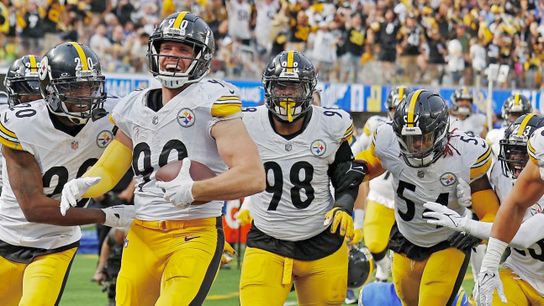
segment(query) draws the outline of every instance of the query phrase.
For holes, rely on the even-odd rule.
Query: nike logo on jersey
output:
[[[201,236],[193,236],[191,237],[185,237],[185,242],[187,242],[196,238],[198,238]]]
[[[230,94],[234,94],[236,92],[234,90],[230,89],[229,90]]]

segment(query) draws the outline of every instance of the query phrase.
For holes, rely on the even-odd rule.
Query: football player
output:
[[[491,145],[493,152],[495,156],[499,156],[500,146],[499,142],[503,139],[505,130],[514,122],[521,116],[525,114],[531,113],[533,110],[531,102],[523,94],[517,93],[507,98],[507,99],[503,105],[501,111],[504,122],[501,128],[495,129],[490,130],[486,137],[486,141]]]
[[[514,302],[518,305],[544,305],[544,265],[541,252],[544,241],[544,232],[542,208],[544,207],[544,198],[540,198],[531,208],[526,211],[520,229],[510,243],[512,247],[510,254],[504,263],[504,267],[499,273],[504,289],[498,292],[509,301]],[[490,179],[500,200],[503,201],[511,191],[514,183],[529,159],[527,152],[527,141],[537,129],[544,126],[544,117],[532,114],[522,116],[506,129],[504,139],[499,142],[501,147],[499,157],[500,163],[495,163],[491,171]],[[434,211],[424,213],[425,216],[431,218],[426,222],[451,228],[457,231],[464,232],[485,240],[489,239],[491,231],[492,224],[473,220],[467,216],[463,216],[437,203],[425,203],[425,207]],[[492,300],[484,301],[488,304],[501,305],[500,295],[494,295]]]
[[[25,55],[13,62],[8,69],[4,81],[4,85],[8,95],[8,103],[10,107],[23,103],[27,103],[33,101],[41,99],[38,74],[41,57],[33,55]]]
[[[77,225],[99,223],[114,227],[130,224],[135,209],[128,206],[112,207],[101,210],[76,208],[64,217],[59,212],[59,200],[64,184],[70,179],[81,176],[97,159],[113,137],[113,127],[103,113],[111,109],[115,100],[106,99],[104,88],[105,77],[101,73],[100,63],[96,55],[89,47],[73,42],[60,44],[48,51],[41,61],[38,70],[40,92],[44,99],[28,104],[15,104],[1,115],[0,128],[0,140],[5,160],[2,173],[4,186],[0,199],[0,278],[7,280],[0,288],[1,305],[55,305],[59,303],[70,266],[79,245],[81,230]],[[34,64],[27,67],[32,71]]]
[[[240,305],[262,306],[283,305],[294,282],[299,305],[341,305],[344,300],[347,288],[348,254],[345,238],[351,238],[353,234],[352,212],[359,185],[363,178],[363,170],[353,160],[353,156],[349,143],[353,130],[352,120],[349,114],[339,109],[329,109],[312,105],[312,96],[317,82],[315,68],[306,56],[296,51],[285,51],[273,58],[266,66],[262,78],[265,91],[265,105],[246,109],[243,120],[256,143],[265,168],[267,185],[265,191],[251,196],[252,226],[248,235],[240,282]],[[333,198],[329,186],[331,181],[336,193]]]
[[[360,241],[360,237],[364,237],[365,244],[371,253],[376,264],[376,281],[387,281],[390,274],[391,259],[387,254],[387,247],[389,235],[394,222],[394,195],[392,181],[392,177],[389,171],[385,173],[368,182],[362,183],[368,186],[368,194],[360,190],[355,206],[355,235],[350,244],[354,244]],[[356,154],[368,148],[370,144],[370,140],[380,125],[389,123],[393,118],[398,104],[406,97],[409,91],[405,86],[400,86],[390,91],[388,95],[386,102],[388,117],[376,116],[370,117],[364,127],[364,136],[360,138],[367,137],[368,141],[362,140],[367,146],[352,146],[352,150]],[[366,197],[366,214],[358,213],[359,209],[358,205],[362,197]],[[364,224],[358,226],[359,223],[363,223],[364,218]]]
[[[26,55],[14,61],[9,67],[4,80],[4,85],[8,97],[7,104],[0,104],[0,112],[6,111],[8,107],[12,107],[21,103],[26,103],[41,99],[38,74],[39,64],[41,58],[34,55]],[[1,176],[2,160],[0,157],[0,192],[1,194],[2,183]]]
[[[480,113],[476,113],[473,111],[474,101],[474,95],[471,89],[465,87],[455,90],[451,98],[452,106],[450,110],[450,119],[451,129],[458,129],[462,132],[466,133],[470,136],[477,136],[486,137],[487,131],[486,116]]]
[[[404,305],[449,305],[453,301],[465,274],[471,247],[480,241],[469,235],[464,236],[446,228],[440,228],[427,224],[423,215],[425,202],[434,201],[462,213],[465,209],[460,197],[472,196],[472,208],[481,220],[491,221],[498,207],[498,200],[489,183],[486,173],[491,164],[491,149],[483,139],[449,129],[448,111],[446,103],[439,95],[422,89],[412,92],[400,103],[396,111],[392,125],[380,125],[374,136],[370,148],[356,156],[366,162],[369,180],[387,170],[391,172],[395,193],[395,217],[396,223],[393,227],[389,242],[389,248],[394,252],[392,272],[395,288]],[[470,190],[459,190],[465,181]]]
[[[529,156],[529,160],[517,178],[515,183],[511,191],[501,203],[501,207],[493,224],[490,237],[478,279],[477,283],[478,291],[478,299],[482,305],[491,305],[495,290],[499,291],[501,297],[504,298],[502,291],[503,286],[500,278],[499,265],[502,255],[518,230],[526,214],[527,210],[540,200],[544,194],[544,128],[540,128],[533,132],[527,143],[527,152]],[[533,251],[531,254],[538,254]]]
[[[161,83],[163,87],[133,92],[118,102],[110,118],[119,129],[115,139],[94,167],[84,177],[101,177],[101,181],[89,189],[78,180],[72,181],[63,196],[62,209],[68,209],[86,192],[85,196],[96,196],[110,190],[130,166],[125,160],[132,161],[137,186],[135,192],[136,219],[128,232],[117,284],[116,305],[201,305],[205,298],[218,271],[224,247],[224,237],[221,218],[223,200],[237,199],[263,190],[265,186],[264,170],[255,144],[249,136],[241,119],[241,101],[234,85],[214,79],[203,79],[208,72],[215,49],[213,33],[204,20],[194,14],[184,11],[172,14],[165,18],[150,36],[147,55],[150,71]],[[167,183],[155,180],[155,171],[169,162],[183,159],[183,164],[177,177]],[[194,182],[189,173],[191,158],[209,167],[218,176]]]

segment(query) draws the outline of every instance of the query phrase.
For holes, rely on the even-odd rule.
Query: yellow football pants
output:
[[[509,303],[503,304],[500,300],[497,293],[494,293],[492,305],[529,306],[537,306],[544,305],[544,298],[528,283],[517,276],[513,271],[508,268],[505,268],[500,270],[500,277],[502,282],[505,295]]]
[[[395,221],[394,216],[394,209],[389,208],[384,205],[374,201],[368,201],[365,214],[363,229],[363,234],[365,245],[371,253],[376,254],[382,253],[386,250],[388,243],[391,230]]]
[[[455,248],[449,248],[435,252],[426,260],[422,261],[414,261],[403,255],[394,252],[393,259],[392,272],[395,289],[401,301],[403,306],[431,305],[436,306],[445,306],[451,304],[461,285],[468,264],[469,258],[466,254]]]
[[[218,271],[224,244],[224,236],[220,218],[206,218],[206,219],[159,221],[149,221],[135,220],[128,233],[122,258],[121,268],[117,282],[116,302],[118,306],[185,305],[202,305]]]
[[[36,257],[30,264],[18,263],[0,257],[0,279],[2,279],[2,284],[0,287],[0,304],[7,306],[49,306],[58,305],[60,300],[73,258],[77,250],[77,247],[60,252]]]
[[[240,281],[240,301],[242,306],[282,306],[286,300],[294,280],[299,306],[320,305],[341,305],[344,300],[347,288],[348,250],[345,243],[334,253],[321,259],[309,261],[296,260],[272,253],[261,249],[248,247],[245,252]]]

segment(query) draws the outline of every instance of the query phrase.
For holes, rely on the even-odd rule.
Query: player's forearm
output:
[[[98,197],[111,190],[118,183],[128,170],[130,167],[132,159],[132,150],[127,146],[116,139],[114,139],[108,146],[98,161],[82,176],[87,177],[99,177],[102,179],[98,183],[90,187],[83,195],[84,198]]]
[[[195,201],[230,200],[237,199],[263,191],[266,187],[265,182],[265,174],[264,169],[261,163],[257,162],[233,167],[224,173],[213,178],[201,181],[195,181],[192,189],[193,195]]]
[[[99,209],[77,208],[73,208],[68,211],[65,216],[62,216],[59,209],[59,202],[56,200],[45,197],[38,199],[32,199],[33,203],[30,209],[22,209],[26,219],[31,222],[65,226],[70,226],[90,224],[94,224],[98,223],[101,224],[105,222],[105,214]]]
[[[499,210],[495,218],[491,232],[491,236],[501,241],[508,243],[512,240],[519,228],[522,222],[525,211],[525,209],[519,206],[515,205],[502,205]]]
[[[511,246],[522,249],[528,248],[533,244],[544,238],[544,214],[537,214],[522,223],[519,229],[509,244]],[[467,224],[467,232],[472,235],[483,240],[488,240],[491,234],[493,223],[485,222],[481,222],[473,220],[469,220]]]
[[[501,205],[496,217],[492,230],[491,236],[505,242],[510,242],[518,230],[522,222],[526,210],[540,199],[544,192],[543,183],[540,177],[539,167],[531,162],[528,162],[526,166],[516,181],[510,193]]]

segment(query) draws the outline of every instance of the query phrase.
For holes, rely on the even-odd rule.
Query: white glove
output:
[[[60,206],[60,213],[64,216],[69,208],[76,206],[78,201],[81,200],[82,195],[92,186],[98,183],[102,179],[99,177],[84,177],[71,180],[64,185],[62,192]]]
[[[447,227],[456,231],[461,232],[469,233],[468,223],[470,219],[468,215],[464,217],[461,216],[456,212],[441,204],[433,202],[426,202],[423,206],[427,209],[432,210],[423,213],[423,217],[427,219],[426,222],[430,224],[438,225]]]
[[[477,305],[484,306],[491,306],[492,304],[494,291],[496,290],[499,295],[501,301],[505,304],[508,302],[505,296],[502,283],[500,279],[498,268],[492,271],[488,270],[481,270],[477,281],[477,285],[475,289],[475,293],[477,301]]]
[[[491,236],[488,242],[488,246],[482,264],[476,285],[475,292],[475,297],[478,305],[488,306],[492,306],[493,295],[496,289],[501,301],[506,304],[507,300],[503,288],[499,273],[499,266],[502,255],[508,244]]]
[[[135,209],[134,205],[115,205],[117,206],[112,206],[101,210],[105,213],[105,221],[103,224],[110,227],[115,228],[115,227],[128,228],[131,224],[135,216]]]
[[[171,181],[167,182],[157,181],[156,186],[160,188],[164,191],[164,199],[172,203],[176,206],[182,208],[188,207],[194,200],[192,193],[192,187],[194,182],[190,175],[189,171],[191,164],[191,160],[188,158],[184,158],[182,162],[182,166],[177,176]]]
[[[472,205],[471,198],[472,191],[471,190],[470,184],[463,179],[458,179],[458,182],[456,186],[457,196],[459,205],[465,207],[469,207]]]

